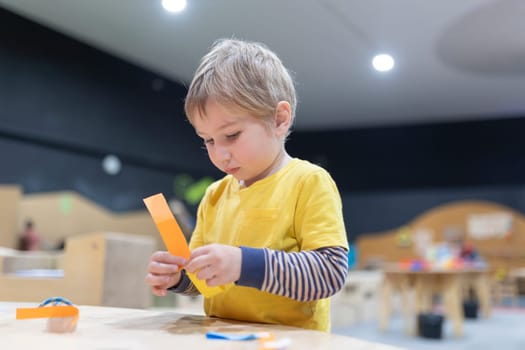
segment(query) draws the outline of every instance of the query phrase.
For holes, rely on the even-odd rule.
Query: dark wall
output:
[[[206,175],[218,175],[210,164],[193,130],[184,117],[183,108],[184,86],[122,61],[5,11],[0,10],[0,156],[2,160],[0,183],[20,183],[28,193],[61,190],[75,190],[113,210],[128,210],[142,207],[141,198],[153,192],[165,192],[168,196],[173,194],[173,177],[185,172],[196,178]],[[108,176],[101,167],[101,161],[106,154],[118,155],[123,163],[123,171],[117,176]]]
[[[336,178],[345,191],[371,191],[413,188],[462,187],[525,184],[525,118],[500,118],[492,120],[364,129],[343,130],[292,134],[291,138],[290,149],[301,153],[312,159],[317,159],[328,168],[334,170]]]
[[[187,173],[196,178],[208,175],[217,178],[221,175],[212,167],[191,127],[183,116],[183,100],[186,90],[183,85],[123,61],[0,9],[0,183],[20,183],[27,193],[60,190],[74,190],[113,210],[120,211],[142,208],[141,197],[158,192],[173,196],[173,179],[178,174]],[[525,213],[525,137],[525,118],[507,118],[490,121],[434,124],[409,126],[292,133],[288,143],[289,154],[321,164],[331,172],[342,193],[347,227],[351,240],[363,233],[385,230],[401,225],[433,206],[460,199],[483,199],[497,201]],[[117,176],[110,176],[103,172],[101,165],[102,158],[109,153],[118,155],[123,160],[123,169]]]

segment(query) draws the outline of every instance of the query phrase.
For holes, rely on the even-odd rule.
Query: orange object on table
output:
[[[78,316],[79,312],[78,308],[71,306],[51,306],[47,307],[23,308],[16,308],[16,319],[48,318],[65,317],[74,316]]]
[[[67,299],[60,297],[47,298],[39,307],[27,308],[16,308],[16,320],[39,318],[48,318],[47,327],[48,331],[55,333],[60,333],[73,332],[76,328],[79,316],[79,312],[78,308],[72,305]],[[55,302],[53,306],[45,306],[51,302]],[[59,303],[65,304],[67,305],[59,305]]]

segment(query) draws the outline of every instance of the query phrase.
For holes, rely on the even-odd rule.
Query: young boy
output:
[[[202,60],[190,85],[185,104],[185,111],[198,136],[202,138],[212,163],[228,175],[210,185],[199,206],[196,226],[190,242],[191,256],[188,261],[165,252],[154,252],[149,265],[146,280],[152,287],[153,293],[159,296],[166,295],[167,290],[189,295],[198,293],[182,268],[196,274],[211,287],[234,282],[234,286],[215,296],[204,300],[205,313],[210,316],[262,323],[281,324],[328,331],[330,327],[330,309],[329,298],[344,285],[347,274],[347,256],[348,246],[342,214],[341,199],[335,184],[329,174],[323,169],[306,161],[291,157],[285,150],[285,141],[293,122],[296,106],[295,88],[290,75],[278,57],[262,44],[235,40],[220,40]]]

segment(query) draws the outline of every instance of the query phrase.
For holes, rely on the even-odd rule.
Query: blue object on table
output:
[[[260,333],[249,333],[241,334],[223,333],[210,331],[206,333],[206,337],[209,339],[214,339],[231,340],[240,341],[253,340],[258,339],[264,336],[267,336],[267,333],[262,332]]]
[[[39,306],[45,306],[48,304],[53,303],[53,305],[57,305],[62,304],[69,305],[69,306],[73,305],[71,301],[70,302],[67,298],[61,297],[50,297],[43,301]]]

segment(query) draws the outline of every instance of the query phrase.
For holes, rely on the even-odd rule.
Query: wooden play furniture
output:
[[[67,239],[64,253],[40,252],[34,254],[24,252],[7,254],[0,257],[0,301],[16,301],[39,302],[51,296],[63,296],[77,304],[140,308],[151,307],[152,297],[148,287],[144,281],[150,256],[155,249],[155,239],[148,237],[123,233],[102,232],[75,236]]]
[[[384,276],[380,304],[380,330],[386,330],[391,311],[391,300],[392,292],[397,289],[401,294],[403,305],[404,326],[406,333],[416,335],[416,316],[422,312],[431,312],[433,308],[432,299],[436,294],[442,297],[444,312],[447,318],[452,322],[454,336],[462,336],[463,314],[463,288],[465,283],[474,288],[474,292],[478,295],[483,317],[489,317],[491,311],[490,292],[490,272],[486,269],[465,269],[443,270],[412,271],[392,266],[383,268]],[[414,292],[414,302],[410,303],[412,288]]]
[[[444,302],[444,311],[452,321],[454,334],[458,335],[462,334],[462,302],[466,290],[473,290],[480,303],[482,315],[488,318],[491,308],[491,286],[497,271],[509,272],[525,266],[525,218],[519,213],[507,207],[494,203],[479,201],[461,201],[440,206],[425,213],[403,226],[389,231],[362,235],[356,242],[359,267],[368,267],[372,265],[383,270],[385,274],[380,305],[380,328],[385,330],[391,311],[391,295],[395,292],[399,293],[403,301],[401,310],[405,319],[405,332],[414,333],[415,314],[421,311],[428,311],[430,307],[428,301],[431,294],[442,294]],[[487,264],[487,268],[478,270],[467,269],[417,272],[392,268],[392,263],[415,258],[421,258],[417,249],[418,234],[424,233],[429,239],[429,244],[445,241],[445,233],[452,228],[463,233],[463,238],[466,243],[473,245]],[[495,235],[480,236],[471,233],[476,230],[489,232],[493,223]],[[501,225],[501,218],[510,225]],[[479,227],[480,222],[488,226]]]
[[[376,233],[369,233],[361,235],[356,242],[359,266],[364,268],[370,261],[395,262],[409,258],[413,258],[418,256],[415,246],[417,232],[426,232],[430,234],[432,242],[445,241],[444,234],[448,229],[453,228],[465,233],[464,239],[466,243],[471,243],[494,271],[501,269],[508,271],[518,268],[525,267],[525,217],[520,213],[505,206],[495,203],[483,201],[459,201],[436,207],[424,213],[405,225],[388,231]],[[492,214],[508,214],[512,219],[512,225],[504,236],[498,237],[489,237],[485,239],[477,239],[469,235],[469,222],[473,216],[489,215]]]

